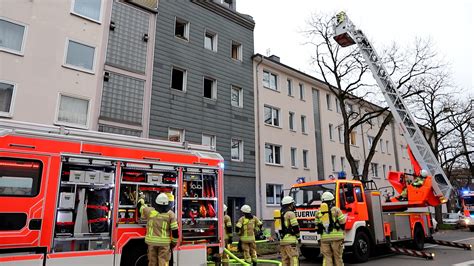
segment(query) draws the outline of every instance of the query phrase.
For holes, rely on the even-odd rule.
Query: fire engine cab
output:
[[[223,176],[223,157],[204,146],[87,131],[1,120],[0,125],[0,265],[123,265],[147,265],[147,248],[144,239],[146,225],[136,210],[137,198],[143,193],[148,204],[154,204],[156,196],[162,192],[175,199],[173,209],[177,217],[179,229],[179,242],[173,252],[174,263],[181,265],[200,265],[217,258],[224,248],[222,224]]]

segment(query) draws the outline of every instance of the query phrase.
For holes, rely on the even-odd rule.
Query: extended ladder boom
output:
[[[445,202],[451,195],[452,187],[448,179],[427,142],[407,108],[400,94],[385,68],[376,52],[362,31],[355,28],[354,24],[350,21],[344,12],[341,12],[336,15],[336,22],[334,25],[334,38],[338,44],[344,47],[356,44],[369,67],[381,90],[395,119],[402,129],[407,142],[411,149],[415,158],[423,169],[428,170],[435,182],[432,182],[433,189],[436,196],[440,198],[441,202]]]

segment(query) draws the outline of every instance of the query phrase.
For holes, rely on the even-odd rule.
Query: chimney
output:
[[[268,58],[271,60],[276,62],[280,62],[280,57],[279,57],[275,55],[272,55]]]

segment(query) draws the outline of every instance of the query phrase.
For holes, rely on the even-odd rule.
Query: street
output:
[[[425,251],[435,253],[434,260],[430,260],[402,255],[382,254],[371,258],[368,262],[361,264],[356,264],[345,262],[345,265],[362,265],[366,266],[373,265],[385,265],[383,266],[396,265],[398,266],[403,265],[428,265],[433,266],[438,265],[442,266],[451,265],[459,266],[470,265],[474,265],[474,251],[431,244],[425,244]],[[442,240],[453,241],[461,243],[474,243],[474,232],[470,232],[467,228],[460,230],[449,230],[437,232],[434,236],[435,239]],[[323,261],[308,261],[302,258],[300,261],[300,265],[321,265]]]

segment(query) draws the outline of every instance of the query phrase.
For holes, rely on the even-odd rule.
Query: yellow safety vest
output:
[[[292,211],[287,211],[284,215],[284,223],[286,228],[289,229],[292,227],[297,226],[298,226],[298,221],[297,221],[295,213]],[[281,245],[297,244],[298,236],[287,233],[288,234],[285,234],[280,242]]]

